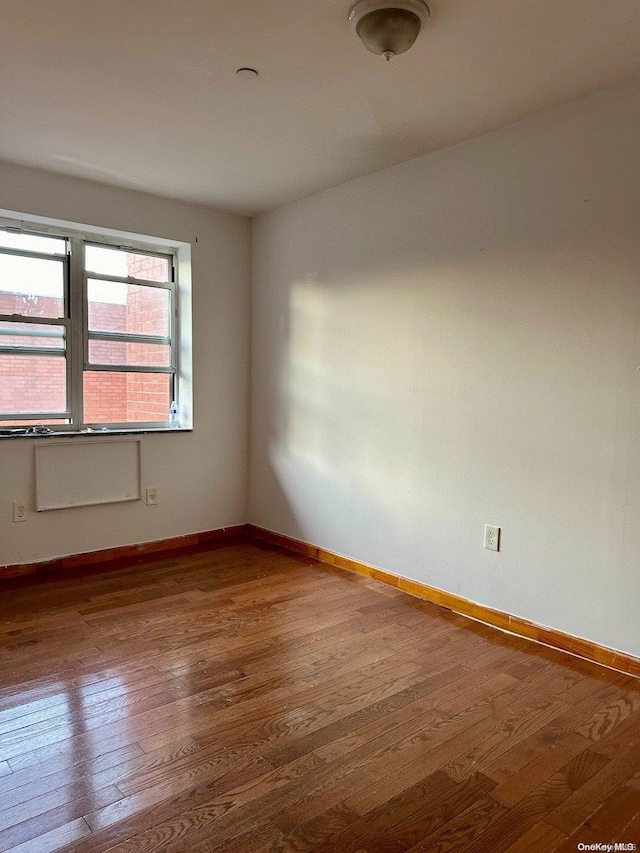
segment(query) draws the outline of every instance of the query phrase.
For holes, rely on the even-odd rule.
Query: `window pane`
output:
[[[0,253],[0,314],[17,314],[25,316],[60,318],[64,317],[64,266],[62,261],[24,257]]]
[[[0,229],[0,247],[4,247],[22,250],[32,252],[39,252],[47,254],[54,254],[65,255],[67,250],[66,240],[64,238],[48,237],[23,233],[17,233]]]
[[[101,371],[85,371],[84,376],[84,422],[90,424],[148,422],[167,422],[169,418],[169,410],[171,402],[171,376],[166,374],[102,372]]]
[[[0,427],[11,428],[27,427],[40,425],[45,426],[69,424],[69,420],[61,419],[55,419],[47,420],[40,419],[38,420],[26,420],[12,421],[6,420],[4,421],[0,420]]]
[[[90,364],[137,366],[152,366],[169,367],[171,363],[171,350],[169,345],[143,344],[112,341],[89,340],[89,360]]]
[[[66,361],[63,357],[49,356],[0,354],[0,418],[3,413],[65,412],[66,408]]]
[[[165,289],[96,280],[88,280],[88,321],[90,331],[100,331],[154,335],[168,337],[170,333],[170,291]]]
[[[7,346],[15,346],[33,348],[41,348],[65,350],[65,327],[28,323],[6,322],[0,321],[0,347]]]
[[[87,271],[105,275],[112,275],[120,277],[132,277],[144,280],[160,282],[170,282],[170,273],[169,258],[139,253],[111,247],[88,245],[85,248],[85,267]]]

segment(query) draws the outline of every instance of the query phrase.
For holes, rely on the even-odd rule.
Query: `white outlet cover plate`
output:
[[[484,548],[490,550],[499,551],[500,535],[500,528],[492,525],[485,525]]]
[[[26,501],[15,501],[13,504],[13,518],[14,522],[25,522],[27,519],[27,514]]]

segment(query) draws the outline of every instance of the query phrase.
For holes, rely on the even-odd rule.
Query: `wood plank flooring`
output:
[[[0,853],[279,853],[570,853],[583,844],[640,844],[640,680],[504,634],[367,579],[251,541],[239,541],[156,561],[141,561],[110,571],[79,567],[72,576],[6,582],[0,596]]]

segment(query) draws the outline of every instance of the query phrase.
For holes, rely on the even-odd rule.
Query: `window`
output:
[[[143,245],[124,246],[78,233],[39,233],[4,225],[0,227],[0,426],[3,431],[42,425],[54,431],[75,431],[93,429],[170,428],[170,404],[179,398],[179,361],[177,265],[176,252]]]

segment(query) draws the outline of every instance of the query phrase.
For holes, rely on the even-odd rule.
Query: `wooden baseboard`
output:
[[[509,632],[634,676],[640,676],[640,659],[584,639],[541,626],[522,618],[472,602],[464,598],[394,574],[296,539],[250,524],[246,526],[248,535],[258,539],[315,559],[327,564],[368,577],[455,612]]]
[[[71,555],[46,561],[12,565],[0,566],[0,580],[69,571],[80,567],[101,564],[103,568],[107,568],[106,563],[118,566],[124,561],[137,559],[152,555],[157,557],[174,552],[220,540],[232,539],[245,536],[247,532],[247,524],[233,526],[138,544],[130,545]]]

